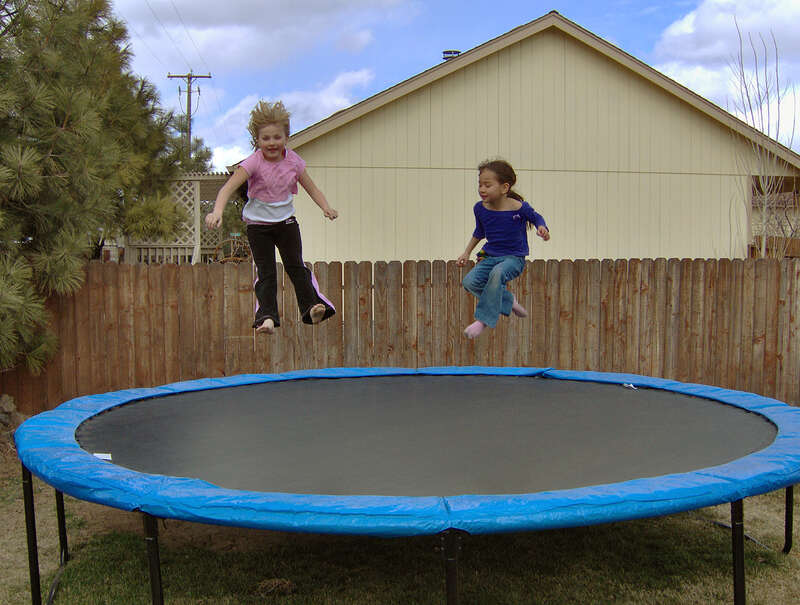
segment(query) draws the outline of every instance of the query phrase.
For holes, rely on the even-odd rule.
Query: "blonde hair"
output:
[[[251,136],[251,142],[255,150],[258,146],[257,142],[259,130],[264,126],[274,124],[284,127],[285,134],[288,138],[290,134],[290,114],[280,100],[272,103],[260,100],[255,107],[250,113],[250,120],[248,126],[248,130]]]

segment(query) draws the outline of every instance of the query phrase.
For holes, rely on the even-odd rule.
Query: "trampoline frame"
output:
[[[69,559],[64,513],[63,493],[114,507],[141,512],[150,570],[151,600],[156,605],[163,603],[157,521],[160,516],[186,519],[191,521],[257,527],[251,524],[189,518],[179,515],[159,515],[161,507],[143,505],[130,508],[87,496],[86,492],[43,472],[31,446],[47,442],[54,435],[36,424],[36,418],[59,414],[59,408],[80,410],[79,420],[57,421],[59,437],[76,429],[80,422],[103,410],[131,401],[167,395],[172,393],[282,380],[409,375],[482,375],[528,376],[607,383],[666,390],[714,400],[762,415],[779,427],[774,444],[739,460],[758,460],[758,481],[745,482],[737,489],[692,498],[673,510],[643,507],[639,510],[622,509],[616,518],[557,524],[539,523],[535,526],[489,527],[474,525],[478,531],[520,531],[594,524],[608,521],[660,516],[730,502],[731,514],[734,604],[743,605],[745,601],[743,504],[745,497],[785,488],[784,554],[792,548],[793,485],[800,480],[800,453],[778,464],[788,450],[800,451],[800,410],[775,400],[748,393],[629,374],[564,371],[542,368],[445,367],[413,369],[393,368],[341,368],[196,380],[149,389],[138,389],[77,398],[27,421],[33,425],[31,442],[26,439],[26,429],[14,434],[21,461],[32,600],[33,605],[41,605],[41,595],[31,469],[41,478],[55,488],[59,538],[60,568],[50,592],[54,593],[61,572]],[[392,534],[382,534],[369,531],[351,531],[347,533],[370,535],[411,535],[439,533],[445,569],[446,602],[450,605],[458,604],[458,558],[464,537],[470,534],[471,524],[454,521],[452,526],[444,526],[435,531],[411,531]],[[47,455],[53,455],[64,444],[58,443]],[[90,454],[81,450],[86,458],[99,462]],[[670,479],[695,473],[663,476]],[[69,445],[70,454],[76,454]],[[716,470],[730,465],[720,465]],[[312,527],[309,531],[321,531]]]

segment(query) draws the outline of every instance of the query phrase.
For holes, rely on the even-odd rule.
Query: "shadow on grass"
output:
[[[691,513],[675,516],[567,530],[468,537],[463,543],[460,565],[461,603],[521,604],[628,603],[730,603],[732,596],[730,533]],[[161,548],[162,571],[166,602],[173,604],[334,604],[439,604],[444,602],[443,562],[436,537],[397,539],[283,534],[262,543],[256,531],[248,548],[222,552],[197,547]],[[111,533],[96,537],[77,548],[63,576],[56,603],[105,604],[150,603],[148,569],[142,536],[128,533]],[[747,574],[784,566],[781,554],[746,543]]]

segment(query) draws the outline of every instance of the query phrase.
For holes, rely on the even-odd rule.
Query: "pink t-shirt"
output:
[[[298,192],[297,182],[305,169],[306,163],[300,156],[290,149],[286,148],[284,159],[278,162],[270,162],[264,158],[261,150],[257,150],[239,164],[248,173],[248,198],[267,203],[283,202]]]

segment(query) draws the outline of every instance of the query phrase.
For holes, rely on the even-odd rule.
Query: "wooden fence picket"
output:
[[[343,311],[344,333],[343,331],[344,353],[343,365],[347,367],[358,366],[358,340],[359,336],[358,315],[358,278],[357,263],[350,261],[344,263],[343,272],[344,284]]]
[[[368,262],[358,262],[357,267],[357,303],[358,307],[357,320],[358,324],[357,349],[357,366],[366,367],[372,365],[373,347],[373,286],[372,265]]]
[[[389,333],[390,325],[388,320],[389,308],[388,264],[382,260],[374,264],[373,285],[373,319],[374,323],[373,338],[373,365],[380,367],[385,367],[389,365]]]
[[[461,300],[466,298],[467,294],[461,285],[461,272],[456,261],[451,260],[446,262],[446,282],[445,293],[442,303],[445,308],[446,317],[445,340],[445,365],[459,365],[461,359],[458,354],[459,344],[463,339],[462,332],[464,328],[466,318],[461,318]]]
[[[781,267],[778,259],[769,259],[767,263],[765,306],[766,323],[765,328],[764,364],[763,392],[770,397],[775,397],[777,393],[777,378],[778,358],[780,354],[778,339],[778,323],[780,311],[779,305],[781,282]]]
[[[344,355],[343,310],[343,297],[344,287],[342,262],[333,262],[328,264],[328,281],[325,295],[337,310],[332,320],[325,322],[327,346],[327,367],[339,367],[344,365]]]
[[[385,285],[386,289],[386,320],[387,324],[386,333],[387,342],[386,346],[387,350],[386,361],[387,366],[396,367],[403,365],[404,336],[403,331],[403,289],[402,264],[398,261],[392,261],[387,264]]]
[[[785,314],[788,325],[787,342],[788,354],[788,362],[785,370],[783,383],[787,389],[781,400],[790,402],[796,405],[800,404],[798,393],[800,389],[800,259],[794,259],[783,263],[790,265],[789,274],[790,281],[789,290],[788,307]]]
[[[746,372],[740,372],[737,382],[741,390],[750,390],[755,382],[756,376],[760,377],[762,373],[754,367],[755,349],[756,340],[754,314],[755,298],[755,274],[756,262],[743,264],[742,284],[741,335],[740,345],[741,355],[740,368],[748,368]]]
[[[627,345],[627,308],[628,296],[627,281],[628,261],[619,259],[614,262],[614,280],[612,293],[614,313],[612,317],[613,327],[614,354],[612,368],[613,372],[623,372],[626,368],[625,364]]]
[[[614,346],[615,342],[614,335],[615,318],[614,313],[614,262],[609,259],[601,260],[600,273],[599,328],[599,340],[598,351],[599,355],[597,368],[601,371],[612,371],[614,367]]]
[[[641,337],[640,324],[641,294],[640,290],[641,282],[641,259],[629,259],[627,266],[626,280],[627,284],[627,300],[625,320],[625,345],[624,368],[634,373],[640,373],[639,362],[639,350]]]
[[[442,260],[436,260],[431,264],[430,285],[431,309],[430,332],[430,348],[431,352],[430,365],[437,366],[446,365],[447,322],[447,310],[446,306],[447,292],[446,262]]]
[[[413,261],[404,261],[403,266],[402,282],[403,300],[402,306],[403,320],[403,331],[404,339],[402,367],[417,367],[417,361],[417,275],[417,263]]]
[[[731,345],[732,297],[733,290],[732,283],[733,276],[732,271],[732,264],[730,259],[721,259],[718,264],[717,291],[717,311],[715,331],[715,346],[712,356],[714,364],[713,384],[730,384],[730,377],[728,359],[728,352]]]

